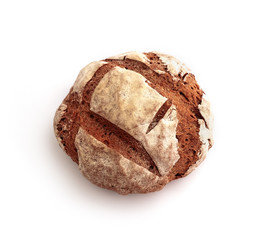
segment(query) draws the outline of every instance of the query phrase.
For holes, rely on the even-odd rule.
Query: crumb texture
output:
[[[186,176],[198,166],[205,158],[208,151],[213,145],[213,118],[209,103],[204,97],[204,93],[196,82],[195,77],[184,64],[172,56],[156,52],[141,53],[137,52],[129,52],[108,58],[104,60],[90,63],[81,70],[72,88],[56,112],[54,119],[54,132],[61,148],[77,163],[84,176],[93,183],[101,187],[115,191],[121,194],[138,193],[145,193],[159,190],[172,180]]]

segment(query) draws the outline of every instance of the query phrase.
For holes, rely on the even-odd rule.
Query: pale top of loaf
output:
[[[174,105],[166,114],[159,124],[148,133],[147,130],[157,112],[167,99],[159,94],[159,93],[148,85],[145,78],[136,72],[116,67],[106,74],[95,89],[92,96],[90,109],[121,128],[127,132],[142,143],[147,151],[150,155],[157,166],[161,175],[166,175],[179,158],[178,149],[178,142],[176,138],[176,129],[178,120],[176,116],[176,109]]]

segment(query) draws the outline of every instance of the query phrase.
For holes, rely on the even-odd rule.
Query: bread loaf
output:
[[[116,191],[121,194],[138,193],[145,193],[160,190],[170,181],[186,176],[203,161],[209,148],[211,148],[213,141],[212,135],[213,121],[209,103],[204,97],[204,93],[197,84],[195,77],[185,65],[173,57],[168,55],[155,52],[143,53],[133,52],[123,54],[111,57],[101,61],[93,62],[82,69],[69,93],[56,112],[54,120],[54,131],[61,148],[77,163],[85,177],[98,186]]]

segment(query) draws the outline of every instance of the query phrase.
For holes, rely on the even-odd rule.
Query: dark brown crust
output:
[[[150,52],[148,53],[144,53],[147,58],[149,59],[150,67],[154,70],[159,70],[164,71],[169,74],[167,71],[167,65],[166,67],[155,53]]]
[[[159,109],[155,115],[146,132],[147,135],[158,123],[164,116],[168,110],[171,106],[172,105],[172,101],[168,99],[164,103]]]
[[[201,147],[201,142],[199,136],[199,126],[198,119],[203,119],[199,111],[198,106],[201,102],[203,92],[196,83],[194,75],[190,74],[180,75],[174,80],[170,73],[168,73],[167,68],[155,53],[144,53],[150,61],[150,66],[135,60],[126,59],[122,60],[110,59],[105,59],[108,63],[99,68],[84,88],[82,94],[82,102],[79,104],[77,93],[72,92],[72,89],[63,102],[67,105],[67,109],[57,126],[60,137],[67,153],[74,161],[78,163],[78,158],[76,149],[74,143],[76,134],[80,126],[97,139],[123,155],[125,157],[144,167],[155,174],[159,176],[158,170],[151,158],[144,148],[141,143],[124,131],[90,110],[90,103],[93,92],[95,88],[106,73],[116,66],[124,68],[138,72],[146,78],[148,84],[162,95],[169,99],[159,110],[149,127],[147,133],[159,122],[171,105],[171,101],[177,109],[178,124],[176,134],[179,146],[178,150],[180,158],[171,171],[168,178],[172,180],[183,176],[188,169],[192,165],[199,159],[198,154]],[[154,70],[160,70],[166,72],[163,74],[159,74]]]

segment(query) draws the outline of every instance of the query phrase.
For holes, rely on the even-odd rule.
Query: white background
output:
[[[174,239],[268,239],[268,186],[268,163],[267,148],[268,124],[267,120],[268,16],[267,1],[128,1],[0,1],[0,51],[1,155],[0,239]],[[55,111],[68,92],[81,68],[90,62],[131,50],[142,51],[155,50],[173,55],[189,65],[211,102],[215,117],[215,144],[200,167],[186,178],[172,182],[159,192],[143,195],[133,195],[123,196],[94,186],[81,175],[76,164],[60,149],[53,133],[52,123]]]

